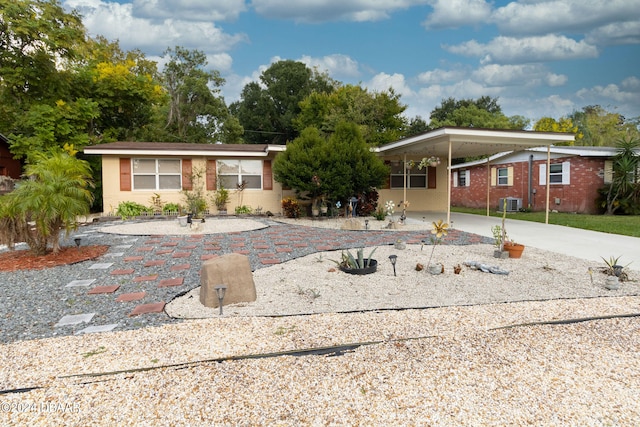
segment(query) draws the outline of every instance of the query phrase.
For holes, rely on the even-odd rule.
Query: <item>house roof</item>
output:
[[[617,154],[617,149],[613,147],[573,146],[562,146],[556,147],[553,146],[549,147],[534,147],[519,151],[524,151],[547,154],[547,148],[551,154],[568,155],[572,156],[610,158]],[[502,152],[483,159],[452,165],[452,169],[457,169],[470,167],[487,163],[488,160],[491,163],[496,163],[496,160],[502,159],[512,155],[516,151],[508,151],[506,152]]]
[[[114,155],[136,155],[201,156],[236,157],[246,157],[267,156],[272,152],[278,152],[283,151],[287,148],[282,145],[250,144],[208,144],[186,143],[148,142],[127,142],[121,141],[85,147],[83,151],[87,154]]]
[[[574,135],[566,133],[508,130],[445,127],[407,138],[378,147],[376,151],[385,155],[408,155],[449,157],[449,148],[451,148],[451,158],[457,158],[487,155],[508,151],[515,151],[533,147],[549,146],[560,142],[564,143],[574,141]]]

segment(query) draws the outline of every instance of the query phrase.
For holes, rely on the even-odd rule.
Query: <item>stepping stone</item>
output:
[[[153,275],[140,276],[133,279],[134,282],[153,281],[157,279],[160,276],[157,274]]]
[[[133,269],[120,269],[116,270],[111,271],[111,275],[128,275],[133,273],[136,271]]]
[[[139,247],[137,250],[137,252],[149,252],[154,250],[154,248],[150,246],[146,246],[148,247]]]
[[[124,252],[114,252],[112,253],[107,253],[102,256],[106,257],[120,257],[124,255]]]
[[[180,265],[175,265],[171,267],[171,271],[185,270],[191,268],[191,264],[178,264]]]
[[[131,244],[127,244],[125,245],[118,245],[114,246],[114,248],[121,249],[128,249],[132,247],[132,245]]]
[[[68,283],[65,287],[87,287],[97,280],[95,279],[82,279],[80,280],[74,280]]]
[[[114,293],[115,291],[119,289],[120,285],[113,285],[109,286],[99,286],[95,287],[88,292],[88,294],[101,294]]]
[[[88,269],[106,269],[110,268],[113,264],[114,263],[96,263],[88,267]]]
[[[136,301],[141,299],[145,297],[146,293],[147,292],[133,292],[135,293],[130,293],[122,294],[117,297],[115,301],[118,302],[125,302]]]
[[[144,267],[161,266],[165,264],[167,262],[164,260],[149,260],[151,261],[147,261],[144,265]]]
[[[200,257],[201,260],[207,260],[218,257],[220,255],[214,254],[205,254]]]
[[[131,317],[143,314],[152,313],[162,313],[164,310],[165,302],[159,302],[156,303],[143,304],[136,306],[132,312],[127,316]]]
[[[173,250],[159,250],[155,252],[157,255],[161,255],[168,254],[173,252]]]
[[[88,314],[67,315],[60,319],[54,326],[55,327],[65,326],[72,325],[76,325],[82,323],[88,323],[93,317],[96,313],[86,313]]]
[[[178,252],[173,254],[173,258],[185,258],[191,256],[191,252]]]
[[[142,256],[128,256],[130,257],[125,257],[124,260],[126,262],[140,261],[144,259],[144,257]]]
[[[162,279],[158,285],[158,287],[165,287],[180,286],[184,283],[184,278],[180,277],[182,278],[166,279]]]
[[[106,325],[94,326],[90,326],[76,332],[75,331],[75,335],[79,335],[85,333],[91,333],[108,332],[112,330],[118,326],[118,324],[108,324]]]

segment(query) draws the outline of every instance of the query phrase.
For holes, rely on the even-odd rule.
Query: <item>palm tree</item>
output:
[[[32,157],[33,162],[25,166],[25,175],[30,178],[23,181],[15,191],[7,195],[0,205],[0,226],[8,227],[0,233],[0,240],[12,247],[14,242],[24,240],[34,255],[42,255],[46,253],[47,248],[50,243],[54,254],[60,250],[60,231],[64,229],[68,233],[77,227],[76,216],[88,214],[93,197],[89,189],[92,185],[90,168],[87,162],[80,160],[65,152],[54,153],[38,153]]]

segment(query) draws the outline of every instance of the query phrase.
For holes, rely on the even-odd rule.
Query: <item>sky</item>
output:
[[[227,104],[238,100],[243,87],[251,81],[258,81],[261,73],[277,60],[292,59],[327,72],[333,78],[345,84],[358,84],[372,91],[382,91],[393,88],[407,108],[405,115],[409,118],[419,116],[428,121],[430,112],[446,98],[464,99],[485,96],[497,97],[505,115],[522,115],[534,122],[542,117],[560,118],[589,105],[598,105],[629,118],[640,117],[640,0],[279,0],[61,0],[66,9],[78,9],[91,36],[101,35],[112,41],[118,40],[124,50],[139,49],[162,67],[166,61],[162,54],[167,48],[179,46],[205,52],[211,69],[219,70],[225,81],[222,91]]]

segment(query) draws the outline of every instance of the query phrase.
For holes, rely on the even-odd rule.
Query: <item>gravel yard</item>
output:
[[[238,307],[226,306],[223,317],[178,298],[166,307],[185,317],[208,317],[122,331],[11,342],[0,346],[0,425],[177,425],[384,425],[631,425],[640,424],[640,286],[636,272],[617,292],[602,287],[603,276],[595,272],[593,283],[587,270],[593,263],[527,247],[522,260],[496,260],[490,245],[436,246],[433,260],[448,266],[440,277],[414,271],[416,262],[426,263],[432,247],[410,245],[403,251],[381,246],[373,256],[380,260],[379,271],[372,275],[357,277],[332,270],[335,252],[311,254],[254,272],[259,301]],[[505,276],[464,268],[459,276],[452,273],[451,266],[470,260],[497,264],[511,273]],[[398,254],[398,276],[394,277],[387,256],[392,253]]]

